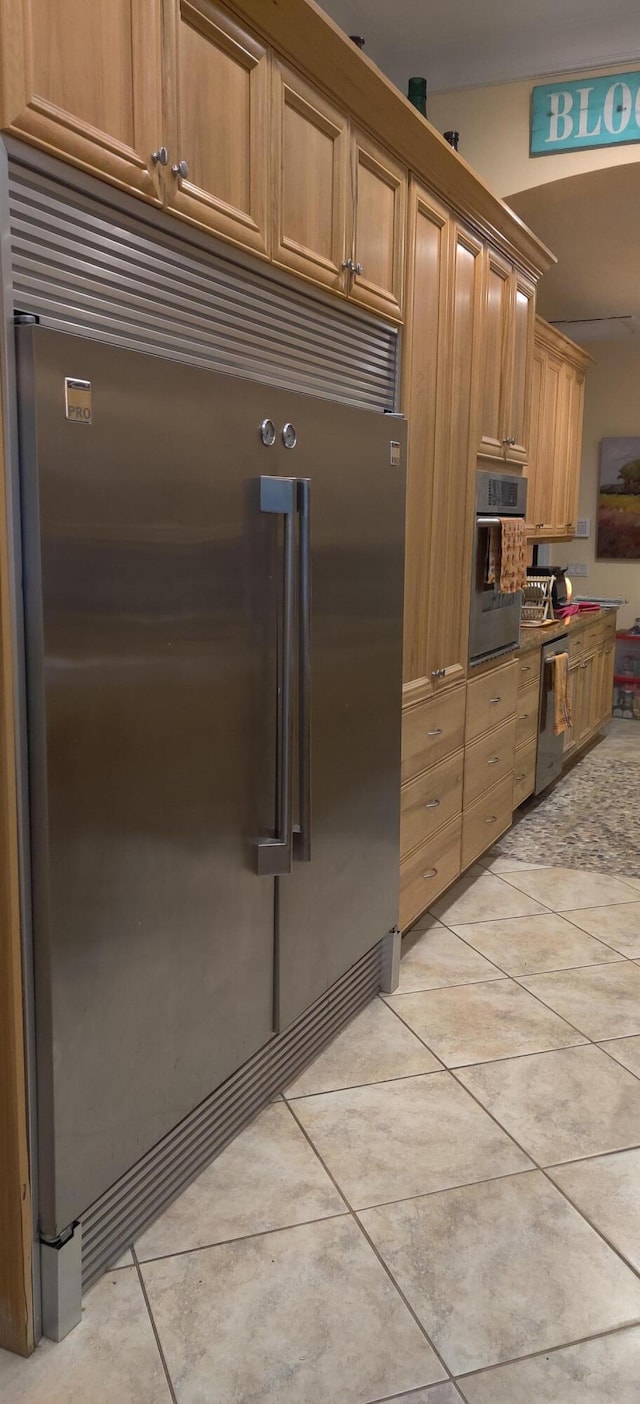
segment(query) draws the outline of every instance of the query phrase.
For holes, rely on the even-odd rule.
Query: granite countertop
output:
[[[520,655],[536,649],[541,649],[543,645],[565,634],[575,634],[607,615],[616,614],[617,610],[601,607],[597,610],[591,610],[580,615],[571,616],[565,620],[559,620],[547,627],[537,628],[531,628],[521,627],[521,640],[518,652]]]

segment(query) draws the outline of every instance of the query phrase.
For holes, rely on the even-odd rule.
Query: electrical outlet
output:
[[[585,577],[589,575],[588,564],[584,562],[572,562],[568,568],[568,573],[570,577]]]
[[[591,533],[591,523],[590,519],[578,519],[576,525],[575,538],[588,539]]]

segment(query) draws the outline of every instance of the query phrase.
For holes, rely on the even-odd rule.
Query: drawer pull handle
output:
[[[496,822],[497,816],[495,815],[491,815],[485,819],[485,823],[490,824]]]
[[[522,772],[516,775],[516,781],[521,781],[525,778],[526,774],[525,772]]]
[[[532,670],[532,665],[524,665],[523,667],[522,665],[520,670],[522,673],[529,672]]]
[[[492,705],[497,704],[501,702],[501,696],[496,696],[491,698],[490,699],[490,704]]]
[[[492,758],[486,763],[489,765],[494,765],[498,763],[499,763],[500,757],[496,756]]]
[[[522,714],[520,714],[518,720],[523,720],[528,719],[530,714],[526,713]]]
[[[440,799],[435,799],[429,802],[424,805],[425,810],[435,809],[440,806]]]
[[[438,870],[435,866],[422,874],[423,880],[427,880],[437,876]]]
[[[442,734],[443,729],[438,727],[428,732],[427,735],[429,738],[436,737]]]
[[[438,668],[434,670],[433,669],[431,674],[432,678],[437,679],[445,677],[446,673],[446,668]]]

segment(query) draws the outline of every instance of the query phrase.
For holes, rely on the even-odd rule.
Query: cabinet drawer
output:
[[[513,806],[514,810],[528,797],[532,794],[534,789],[537,753],[537,736],[516,751],[515,758],[513,792]]]
[[[518,694],[516,713],[516,737],[515,744],[518,749],[526,743],[537,736],[538,728],[539,702],[540,695],[539,680]]]
[[[399,924],[402,929],[418,918],[455,879],[460,874],[460,853],[462,821],[460,816],[443,828],[400,866],[400,901]]]
[[[497,839],[511,824],[513,800],[513,770],[495,788],[464,810],[463,815],[462,842],[462,868],[465,869]]]
[[[598,621],[586,627],[584,631],[584,649],[585,653],[600,649],[603,638],[602,620]]]
[[[430,769],[403,788],[401,800],[401,854],[406,855],[461,812],[464,763],[464,753],[460,751]]]
[[[515,712],[518,677],[518,662],[514,661],[506,666],[494,670],[468,683],[465,741],[470,742],[508,718]]]
[[[450,692],[407,709],[403,714],[402,733],[402,782],[409,780],[463,746],[465,709],[465,688],[462,686]]]
[[[541,649],[536,649],[529,652],[520,658],[518,665],[518,691],[523,690],[535,682],[539,683],[541,672]]]
[[[466,807],[513,770],[516,728],[516,721],[513,718],[487,735],[466,748],[465,757],[464,786],[464,803]]]

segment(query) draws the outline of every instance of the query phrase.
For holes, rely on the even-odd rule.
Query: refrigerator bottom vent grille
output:
[[[277,1092],[282,1090],[356,1012],[365,1006],[381,987],[383,945],[378,943],[284,1032],[277,1035],[150,1151],[82,1215],[82,1283],[84,1291],[113,1263],[167,1206],[207,1166]]]

